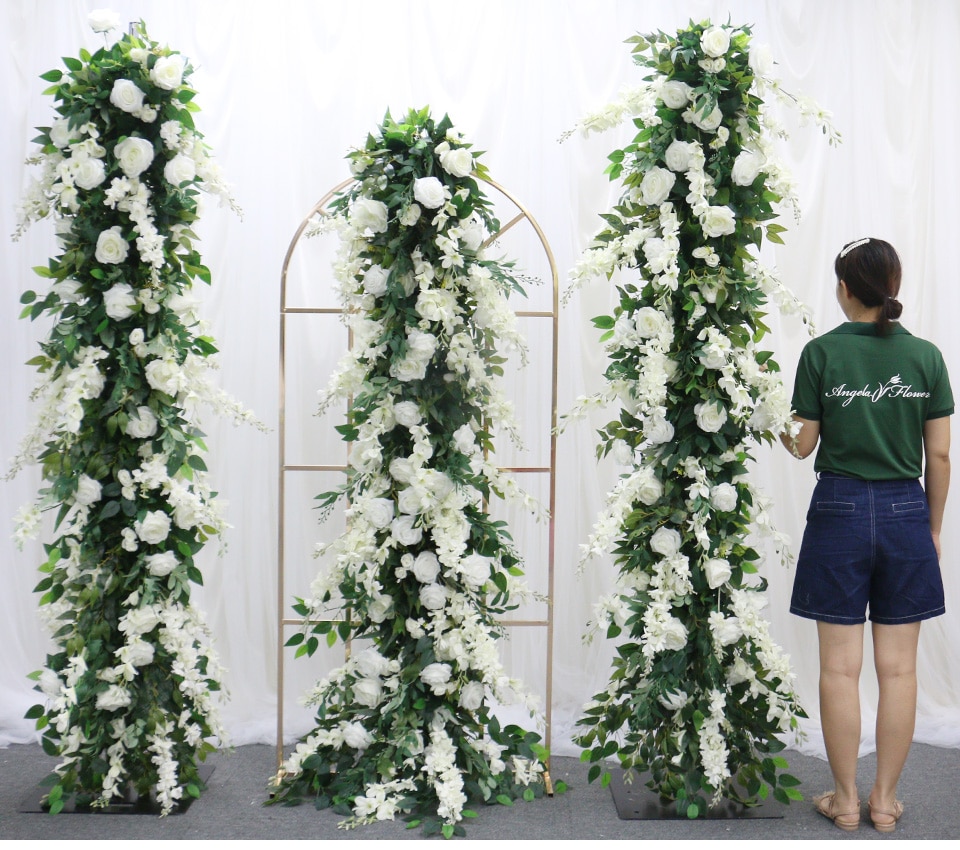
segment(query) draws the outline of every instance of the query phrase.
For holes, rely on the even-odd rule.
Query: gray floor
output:
[[[842,839],[847,838],[960,839],[960,808],[954,795],[960,778],[960,751],[915,744],[901,780],[900,793],[907,808],[896,834],[881,837],[864,819],[856,833],[843,833],[814,811],[809,801],[776,808],[783,818],[770,819],[687,821],[619,820],[610,791],[586,782],[587,767],[574,758],[553,758],[551,776],[570,785],[568,793],[512,806],[480,807],[478,819],[468,822],[468,839],[760,839]],[[348,831],[338,829],[339,816],[327,811],[317,812],[311,807],[263,807],[266,784],[275,767],[275,748],[263,745],[246,746],[212,757],[215,768],[207,792],[185,812],[162,819],[149,815],[70,814],[51,815],[19,813],[19,809],[54,764],[35,744],[0,749],[0,839],[421,839],[420,830],[407,830],[401,821],[376,824]],[[819,759],[786,752],[793,774],[802,780],[801,791],[809,797],[830,787],[828,765]],[[876,759],[870,755],[860,760],[860,792],[867,794]]]

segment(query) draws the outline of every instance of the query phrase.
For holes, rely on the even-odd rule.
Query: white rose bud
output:
[[[150,574],[157,577],[163,577],[168,575],[176,569],[178,565],[178,560],[173,552],[168,551],[166,552],[150,555],[144,559]]]
[[[730,579],[732,574],[731,566],[726,559],[718,558],[710,558],[703,565],[703,569],[707,579],[709,587],[713,589],[718,588]]]
[[[164,168],[164,176],[168,183],[178,188],[185,182],[189,182],[194,180],[196,176],[196,164],[192,157],[182,154],[178,154],[167,162]]]
[[[388,221],[388,211],[386,205],[382,202],[367,198],[361,198],[355,201],[350,211],[350,222],[362,233],[368,230],[374,233],[387,231]]]
[[[129,436],[135,439],[145,439],[154,436],[157,431],[158,422],[157,418],[149,406],[142,405],[137,408],[136,415],[129,418],[124,432]]]
[[[120,165],[121,169],[128,178],[133,178],[137,177],[150,166],[154,158],[154,147],[148,140],[137,137],[128,137],[115,145],[113,152]]]
[[[728,31],[720,27],[711,27],[703,33],[701,40],[701,48],[707,56],[714,58],[721,57],[726,53],[729,48],[730,42],[730,35]]]
[[[717,105],[707,116],[703,116],[699,109],[691,110],[686,110],[683,114],[684,120],[688,123],[692,123],[700,129],[709,132],[715,132],[720,125],[723,119],[723,113]]]
[[[668,197],[676,179],[675,175],[669,170],[655,166],[647,171],[642,180],[640,187],[642,200],[645,205],[658,206]]]
[[[170,531],[171,521],[170,517],[162,511],[149,511],[142,521],[135,522],[135,531],[140,540],[150,545],[157,545],[165,541]]]
[[[443,205],[446,200],[446,194],[443,185],[439,179],[431,176],[427,177],[419,178],[414,181],[414,196],[416,200],[425,207],[429,209],[435,209]]]
[[[150,80],[161,89],[172,90],[181,85],[184,71],[184,56],[177,54],[159,58],[150,72]]]
[[[674,556],[679,552],[682,541],[681,535],[674,529],[662,526],[650,537],[650,546],[651,550],[668,558]]]
[[[115,106],[125,112],[132,113],[139,111],[143,105],[145,94],[129,79],[116,79],[110,97],[110,102]]]
[[[473,169],[473,157],[469,150],[465,148],[460,148],[443,151],[440,155],[440,162],[443,169],[448,173],[455,177],[464,177],[470,174]]]
[[[100,483],[96,480],[84,474],[79,477],[77,489],[75,495],[75,502],[80,505],[88,506],[100,500],[102,489]]]
[[[98,262],[104,264],[116,264],[121,263],[125,260],[129,250],[129,245],[122,235],[122,230],[120,226],[115,226],[107,230],[103,231],[99,234],[95,251],[95,257]]]
[[[727,413],[725,409],[713,402],[703,402],[696,405],[694,409],[698,426],[703,431],[709,433],[716,433],[722,428],[727,419]]]
[[[118,321],[125,319],[133,314],[133,308],[138,303],[131,286],[125,283],[116,283],[102,295],[106,312],[111,319]]]

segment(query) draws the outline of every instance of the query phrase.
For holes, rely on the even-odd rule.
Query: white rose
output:
[[[475,433],[469,424],[464,424],[457,429],[453,434],[454,446],[460,452],[466,455],[472,455],[477,451],[476,438]]]
[[[137,177],[150,166],[154,158],[154,147],[148,140],[138,137],[127,137],[115,145],[113,153],[120,165],[121,169],[128,178],[133,178]]]
[[[179,504],[175,507],[173,516],[174,522],[180,529],[187,529],[198,527],[203,520],[204,516],[201,506],[198,501],[194,499],[190,499]]]
[[[659,698],[660,703],[665,707],[675,712],[680,710],[687,705],[689,697],[685,691],[681,690],[662,694]]]
[[[750,186],[759,174],[764,164],[762,155],[755,151],[744,150],[736,157],[731,173],[731,180],[736,184],[742,186]]]
[[[428,551],[423,551],[418,554],[414,560],[413,571],[414,576],[423,584],[432,584],[440,573],[440,566],[439,561],[435,553]]]
[[[155,653],[154,646],[138,637],[133,641],[123,646],[116,653],[121,662],[138,668],[149,665],[154,661]]]
[[[52,143],[59,148],[67,148],[74,133],[70,132],[68,119],[64,118],[58,118],[53,121],[49,134]]]
[[[713,73],[719,73],[724,70],[726,63],[725,58],[719,58],[715,59],[703,59],[698,62],[699,66],[708,72]]]
[[[680,620],[672,616],[669,616],[663,626],[663,637],[664,649],[670,651],[680,650],[686,648],[687,636],[687,629]]]
[[[716,510],[725,512],[734,510],[737,506],[738,502],[738,496],[736,488],[731,483],[722,483],[713,487],[710,492],[710,502],[712,507]]]
[[[688,101],[691,88],[688,84],[676,80],[672,80],[663,84],[660,91],[660,98],[667,107],[671,109],[679,109],[684,107]]]
[[[142,405],[137,408],[136,415],[129,418],[124,432],[129,436],[135,439],[145,439],[153,436],[157,433],[158,419],[148,406]]]
[[[709,618],[709,625],[716,641],[722,646],[726,646],[737,642],[743,634],[743,630],[739,619],[735,617],[726,618],[718,612],[713,612]]]
[[[476,681],[468,681],[462,688],[458,700],[459,705],[466,710],[471,711],[477,710],[481,706],[485,693],[484,685],[480,682]]]
[[[674,556],[679,552],[682,541],[681,535],[674,529],[662,526],[650,537],[650,546],[651,550],[668,558]]]
[[[120,21],[119,16],[115,11],[108,9],[98,9],[93,11],[87,16],[88,23],[94,32],[101,33],[107,32],[120,26]]]
[[[711,27],[703,33],[701,40],[701,48],[707,56],[715,58],[723,56],[729,48],[730,42],[730,35],[728,31],[720,27]]]
[[[355,701],[363,705],[369,707],[375,707],[380,703],[382,694],[382,686],[379,679],[369,678],[363,678],[356,681],[353,685],[353,693]]]
[[[749,53],[749,64],[755,75],[763,77],[769,76],[773,72],[774,62],[770,48],[766,45],[752,44]]]
[[[176,569],[178,565],[178,561],[176,556],[173,552],[167,551],[166,552],[150,555],[144,559],[150,574],[157,577],[163,577],[168,575]]]
[[[371,735],[359,722],[353,722],[345,725],[342,730],[344,742],[350,748],[361,751],[366,749],[374,741]]]
[[[416,200],[425,207],[429,209],[435,209],[443,205],[446,200],[446,194],[443,185],[439,179],[431,176],[427,177],[419,178],[414,181],[414,196]]]
[[[196,176],[196,164],[193,158],[184,154],[178,154],[168,161],[164,167],[164,176],[168,183],[179,188],[182,183],[193,181]]]
[[[176,396],[180,390],[181,370],[178,364],[172,360],[161,360],[155,359],[146,364],[144,371],[148,382],[152,388],[171,396]]]
[[[475,213],[468,219],[461,222],[461,233],[460,240],[462,245],[468,249],[475,252],[479,250],[487,236],[486,230],[484,224]]]
[[[730,579],[732,572],[730,564],[726,559],[718,558],[710,558],[703,565],[703,569],[707,579],[709,587],[713,589],[718,588]]]
[[[132,287],[125,283],[117,283],[103,294],[104,305],[107,315],[112,319],[119,321],[127,318],[133,314],[133,307],[138,303]]]
[[[655,414],[644,422],[643,431],[645,437],[651,444],[656,445],[668,442],[674,437],[674,427],[668,420],[663,417]]]
[[[707,238],[713,238],[733,234],[736,228],[736,219],[733,210],[726,206],[709,206],[706,211],[700,219],[702,231]]]
[[[698,426],[703,431],[709,433],[716,433],[722,428],[727,419],[727,413],[723,406],[713,402],[703,402],[696,405],[694,409]]]
[[[393,599],[388,596],[383,595],[375,597],[367,609],[367,614],[371,621],[375,623],[382,623],[390,613],[393,607]]]
[[[130,636],[135,636],[149,633],[160,623],[161,619],[154,605],[130,610],[122,617],[118,626],[119,630]]]
[[[452,149],[447,150],[440,154],[440,164],[445,171],[455,177],[464,177],[470,174],[473,169],[473,157],[469,150],[465,148]]]
[[[130,332],[128,339],[131,346],[138,347],[144,344],[145,340],[145,331],[141,328],[137,328]]]
[[[354,663],[357,671],[362,678],[369,678],[373,679],[378,678],[387,672],[389,662],[373,647],[368,647],[354,657]]]
[[[151,545],[158,545],[167,539],[171,525],[171,519],[164,511],[149,511],[142,521],[135,522],[135,530],[138,537],[144,542]]]
[[[129,79],[116,79],[110,97],[110,102],[115,106],[125,112],[132,113],[136,112],[142,108],[145,94]]]
[[[127,706],[131,704],[131,697],[128,691],[119,685],[113,684],[97,696],[96,705],[97,709],[109,711],[114,711]]]
[[[654,307],[646,306],[637,311],[634,317],[634,321],[637,333],[644,339],[659,336],[666,323],[666,319],[664,315]]]
[[[394,517],[394,503],[391,499],[383,498],[369,499],[365,514],[367,521],[377,529],[383,529],[389,527]]]
[[[662,496],[663,490],[662,484],[654,474],[650,472],[642,483],[637,492],[637,498],[643,503],[649,506],[656,504]]]
[[[450,664],[435,662],[428,665],[420,671],[420,678],[422,682],[432,689],[434,694],[439,695],[446,693],[446,684],[449,682],[452,671]]]
[[[715,132],[720,125],[723,119],[723,113],[717,105],[708,116],[703,116],[699,109],[687,110],[683,113],[684,120],[688,123],[692,123],[700,129],[709,132]]]
[[[411,227],[417,223],[421,216],[421,209],[419,205],[415,203],[411,204],[404,210],[399,219],[402,226]]]
[[[394,405],[394,416],[398,424],[409,428],[417,425],[421,420],[421,414],[417,403],[410,401],[403,401]]]
[[[423,360],[429,360],[435,352],[437,344],[437,338],[432,334],[422,332],[418,330],[410,330],[407,335],[408,355]]]
[[[378,265],[374,264],[365,270],[362,285],[365,292],[376,297],[384,294],[387,288],[388,272]]]
[[[39,678],[38,683],[42,692],[49,697],[54,698],[60,695],[62,688],[62,683],[57,673],[46,667],[42,672]]]
[[[63,186],[60,191],[59,198],[61,207],[73,213],[79,211],[79,194],[74,186]]]
[[[160,57],[150,71],[150,79],[158,87],[169,91],[178,87],[182,82],[185,64],[183,55],[176,54]]]
[[[122,230],[120,226],[116,226],[104,231],[99,234],[95,251],[95,257],[98,262],[104,264],[117,264],[124,261],[129,250],[129,245],[122,235]]]
[[[393,362],[390,367],[390,375],[398,380],[402,382],[407,382],[425,379],[429,361],[408,357],[400,361]]]
[[[673,171],[683,173],[689,170],[691,162],[692,143],[675,140],[670,145],[665,152],[664,157],[667,166]]]
[[[374,233],[386,231],[388,224],[388,211],[386,205],[382,202],[367,198],[358,198],[350,209],[350,222],[362,233],[368,230]]]
[[[714,344],[707,344],[698,357],[700,361],[706,368],[716,370],[722,369],[727,363],[726,353],[721,346]]]
[[[668,196],[675,182],[676,178],[672,171],[654,166],[648,170],[641,181],[640,190],[643,203],[652,206],[659,206]]]
[[[475,588],[482,587],[491,577],[491,560],[487,557],[474,553],[461,559],[458,570],[466,584]]]
[[[446,591],[440,584],[433,583],[422,586],[419,592],[419,600],[422,606],[429,610],[440,610],[446,605]]]
[[[75,496],[75,502],[80,505],[88,506],[100,500],[101,499],[102,487],[98,481],[82,473],[79,479]]]
[[[103,161],[99,159],[91,157],[87,157],[78,161],[74,175],[74,184],[84,190],[91,190],[102,184],[106,177],[106,173]]]
[[[396,458],[390,462],[389,469],[390,476],[396,481],[403,483],[408,483],[415,471],[414,465],[409,458]]]
[[[391,524],[391,533],[396,542],[404,546],[410,546],[415,545],[421,541],[422,537],[422,529],[414,525],[415,517],[406,515],[395,518]]]

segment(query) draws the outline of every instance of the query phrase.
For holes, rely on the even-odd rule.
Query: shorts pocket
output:
[[[927,506],[924,501],[908,501],[910,502],[895,503],[891,505],[893,513],[906,513],[923,512]]]
[[[833,515],[854,513],[856,507],[855,503],[835,501],[817,501],[815,504],[815,513]]]

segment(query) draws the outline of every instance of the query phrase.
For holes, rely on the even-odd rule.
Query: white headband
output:
[[[870,242],[870,238],[864,238],[848,245],[841,250],[839,254],[840,258],[844,258],[854,249]]]

